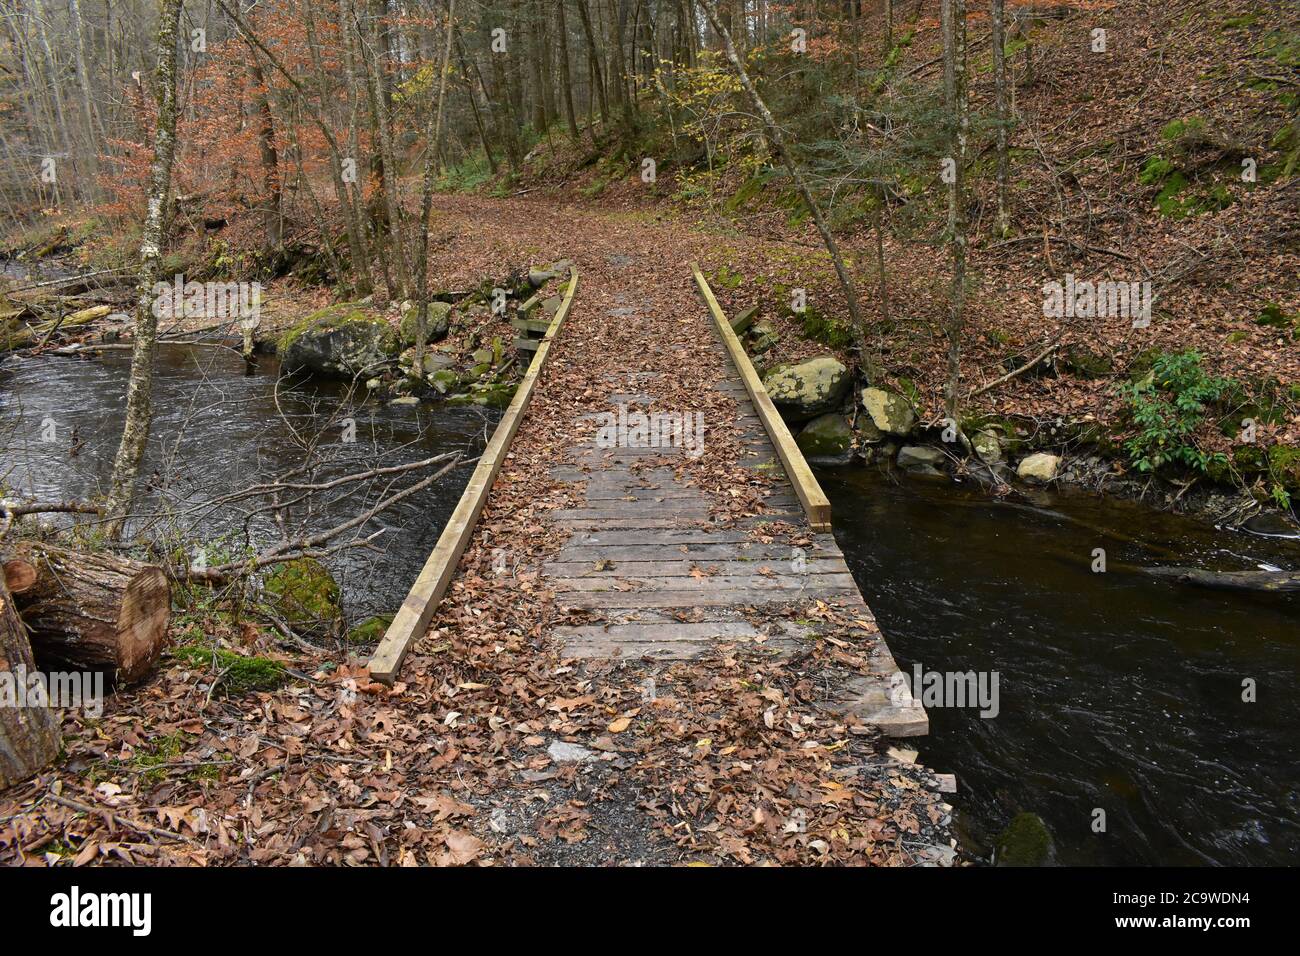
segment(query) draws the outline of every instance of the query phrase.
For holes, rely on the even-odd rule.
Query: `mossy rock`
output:
[[[474,391],[472,395],[472,403],[496,409],[502,410],[509,406],[517,389],[517,383],[506,383],[495,383],[487,387]]]
[[[844,463],[851,457],[853,433],[846,419],[840,413],[828,413],[812,419],[798,434],[796,442],[802,452],[806,457],[819,463]]]
[[[449,303],[433,300],[429,303],[426,327],[426,345],[440,341],[446,337],[449,331],[453,307]],[[413,301],[407,300],[401,304],[401,317],[398,328],[399,341],[404,348],[416,345],[418,309]]]
[[[303,370],[333,377],[351,378],[382,366],[396,357],[399,351],[399,335],[384,319],[375,316],[359,303],[348,303],[325,308],[308,316],[281,336],[276,346],[284,370],[290,372]]]
[[[910,402],[904,397],[888,390],[874,387],[862,389],[861,399],[868,418],[879,432],[898,437],[907,437],[914,430],[917,420],[916,415]]]
[[[1268,453],[1258,445],[1244,445],[1234,448],[1232,455],[1233,465],[1243,476],[1252,477],[1260,475],[1268,471],[1269,465]]]
[[[394,615],[390,614],[372,616],[348,630],[346,640],[352,644],[372,644],[380,641],[392,622]]]
[[[423,376],[427,381],[434,374],[451,368],[456,363],[452,356],[444,352],[432,349],[426,349],[423,356]],[[414,374],[415,349],[412,345],[399,356],[398,363],[399,367],[405,374],[410,375]]]
[[[440,395],[445,395],[457,391],[461,384],[461,378],[454,370],[445,368],[433,372],[427,376],[428,383]]]
[[[822,356],[789,366],[769,375],[764,379],[764,384],[775,406],[787,421],[803,422],[838,408],[852,383],[848,369],[833,356]]]
[[[1055,864],[1055,848],[1050,832],[1041,817],[1036,814],[1025,812],[1017,815],[996,840],[995,865],[1001,867],[1034,867],[1049,866]]]
[[[273,608],[289,623],[297,629],[321,636],[328,636],[337,632],[343,616],[341,590],[328,568],[314,558],[302,557],[276,565],[263,582],[264,591],[273,596]]]
[[[283,684],[287,677],[284,665],[277,661],[259,656],[243,656],[227,649],[196,645],[178,647],[171,652],[174,658],[195,669],[210,669],[214,677],[219,676],[219,691],[226,694],[239,694],[257,691],[271,691]]]
[[[1156,360],[1163,353],[1159,347],[1150,347],[1137,354],[1130,362],[1127,371],[1130,380],[1136,383],[1141,381],[1151,374]]]

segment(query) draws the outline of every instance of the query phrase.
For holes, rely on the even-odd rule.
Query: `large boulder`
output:
[[[429,302],[426,326],[426,344],[438,342],[447,336],[450,326],[451,314],[454,308],[448,302]],[[412,347],[416,342],[418,310],[416,303],[407,299],[401,305],[401,317],[398,329],[402,347]]]
[[[399,349],[398,333],[387,322],[373,315],[358,303],[348,303],[328,307],[310,315],[283,335],[277,345],[283,369],[289,372],[304,370],[323,375],[348,378],[372,371],[396,357]]]
[[[812,419],[798,434],[796,441],[803,454],[808,458],[821,463],[844,463],[851,457],[852,440],[853,436],[851,428],[845,418],[838,413],[828,413]]]
[[[881,388],[871,387],[862,390],[861,397],[863,406],[871,422],[879,432],[901,438],[909,435],[916,425],[916,415],[909,401],[902,396]]]
[[[793,422],[803,422],[838,408],[851,384],[850,373],[844,365],[831,356],[824,356],[782,368],[769,374],[763,382],[772,401],[785,420]]]
[[[1048,482],[1056,478],[1061,461],[1061,456],[1048,453],[1035,453],[1024,458],[1019,464],[1017,470],[1017,475],[1023,480],[1034,482]]]

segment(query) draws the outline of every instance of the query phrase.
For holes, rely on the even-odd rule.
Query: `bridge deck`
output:
[[[681,448],[598,447],[594,438],[575,448],[572,462],[552,468],[552,478],[573,483],[581,506],[554,512],[552,519],[572,532],[568,540],[543,567],[543,578],[561,606],[587,612],[597,622],[555,627],[551,634],[563,641],[565,658],[685,659],[726,649],[757,654],[792,654],[819,626],[797,614],[815,600],[839,606],[871,633],[871,677],[854,680],[835,703],[894,736],[909,736],[928,732],[926,712],[895,686],[898,669],[831,533],[814,533],[772,441],[722,341],[710,340],[732,374],[713,388],[728,392],[734,402],[744,465],[784,480],[765,501],[763,513],[722,527],[709,527],[711,496],[681,478],[672,460],[688,453]],[[650,396],[640,394],[637,373],[605,379],[610,414],[632,401],[642,408]]]
[[[659,343],[660,351],[714,349],[709,366],[724,373],[708,388],[723,394],[710,396],[662,380],[631,353],[623,371],[569,376],[584,393],[584,421],[629,411],[683,413],[654,398],[676,389],[677,398],[714,409],[714,420],[705,423],[704,441],[735,441],[738,467],[762,470],[767,497],[745,514],[715,521],[716,491],[699,487],[682,459],[691,447],[639,447],[638,441],[598,442],[597,427],[578,429],[581,438],[551,458],[550,477],[563,488],[565,507],[546,507],[542,521],[569,534],[541,563],[539,585],[554,597],[561,622],[550,626],[547,636],[559,642],[562,659],[672,661],[719,653],[738,655],[795,655],[816,636],[849,621],[854,656],[869,663],[838,682],[824,681],[824,706],[854,715],[896,737],[923,734],[929,729],[926,714],[899,681],[898,669],[831,533],[817,531],[829,527],[829,505],[773,407],[702,277],[695,272],[716,335]],[[463,554],[535,389],[546,390],[545,363],[553,343],[567,351],[561,332],[577,285],[576,272],[563,305],[443,535],[369,665],[373,677],[393,682],[408,648],[423,636]],[[570,339],[611,338],[618,345],[637,336],[618,324],[637,321],[628,297],[615,293],[605,315],[583,315]],[[734,409],[732,422],[716,420],[718,408]],[[533,427],[547,428],[546,413],[529,419]],[[562,361],[577,369],[571,351]],[[673,377],[678,368],[669,361],[666,374]]]

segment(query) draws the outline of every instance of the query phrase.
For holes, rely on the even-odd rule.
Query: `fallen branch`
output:
[[[133,821],[107,808],[85,803],[51,792],[45,797],[52,802],[76,811],[89,814],[101,814],[117,826],[151,837],[186,843],[193,842],[181,834]]]
[[[991,382],[968,392],[965,398],[969,400],[1021,375],[1032,369],[1060,347],[1059,339],[1050,344],[1027,363]]]

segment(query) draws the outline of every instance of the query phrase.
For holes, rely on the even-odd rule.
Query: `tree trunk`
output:
[[[997,160],[997,231],[999,236],[1005,238],[1010,231],[1008,200],[1008,138],[1007,79],[1005,53],[1005,0],[992,0],[992,37],[994,65],[995,105],[997,127],[996,138]]]
[[[248,68],[255,87],[253,93],[254,103],[258,116],[259,153],[263,172],[263,187],[266,194],[266,206],[264,212],[267,243],[271,249],[278,248],[282,243],[283,221],[281,181],[278,166],[279,159],[275,143],[274,121],[267,93],[268,87],[260,64],[256,58],[256,50],[249,45],[253,55],[250,59]]]
[[[106,529],[110,537],[120,537],[134,494],[137,477],[148,441],[152,420],[151,398],[158,320],[152,308],[152,290],[157,278],[163,238],[163,217],[170,189],[176,137],[177,33],[182,0],[164,0],[158,26],[156,79],[158,114],[146,214],[140,252],[132,358],[126,398],[126,413],[122,436],[115,458],[109,496],[110,521]]]
[[[450,59],[453,41],[455,0],[448,0],[446,33],[441,65],[436,108],[431,118],[426,138],[426,151],[423,173],[417,254],[415,265],[417,272],[416,303],[417,307],[416,337],[413,369],[419,382],[424,382],[424,353],[427,340],[429,220],[431,215],[433,189],[437,171],[437,158],[441,132],[446,89],[450,70]]]
[[[951,155],[954,165],[949,197],[950,244],[952,259],[952,274],[949,313],[945,331],[948,342],[945,413],[951,425],[957,425],[957,403],[960,386],[960,367],[964,318],[967,247],[965,199],[965,166],[969,124],[967,105],[966,46],[966,0],[944,0],[946,26],[944,55],[945,79],[951,135]]]
[[[856,291],[836,242],[790,151],[775,120],[753,85],[738,56],[730,35],[723,25],[712,0],[700,0],[700,4],[714,30],[723,42],[726,55],[742,86],[763,123],[767,137],[785,166],[811,215],[831,258],[850,313],[851,330],[860,355],[865,356],[865,331]]]
[[[565,106],[566,118],[571,136],[575,141],[580,137],[576,118],[570,69],[567,30],[564,5],[566,0],[557,0],[557,30],[559,42],[560,74],[560,83]]]
[[[13,675],[0,678],[0,687],[11,682],[14,695],[22,695],[22,699],[10,702],[0,699],[0,742],[0,791],[30,778],[55,759],[60,749],[61,737],[58,715],[46,706],[9,706],[27,703],[28,676],[35,671],[33,656],[24,627],[19,618],[4,580],[0,576],[0,674]]]
[[[587,6],[586,0],[575,0],[587,46],[589,62],[594,79],[595,92],[598,97],[602,123],[607,127],[609,123],[609,108],[604,77],[602,73],[599,50],[597,46]]]
[[[5,585],[12,588],[14,602],[30,634],[31,649],[44,667],[53,664],[76,670],[101,671],[114,683],[129,684],[149,674],[166,645],[171,606],[170,584],[161,568],[106,553],[83,553],[36,543],[24,543],[16,549],[14,558],[4,564]]]

